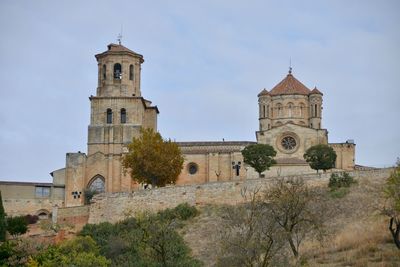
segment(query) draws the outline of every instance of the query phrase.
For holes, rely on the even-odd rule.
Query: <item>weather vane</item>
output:
[[[289,74],[293,73],[292,72],[291,58],[290,56],[289,69]]]
[[[121,23],[121,28],[120,32],[117,37],[117,40],[119,44],[120,46],[122,42],[122,36],[123,38],[122,33],[122,25]]]

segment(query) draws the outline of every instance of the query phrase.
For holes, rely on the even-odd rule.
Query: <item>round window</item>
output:
[[[198,168],[197,164],[192,162],[193,163],[189,163],[188,168],[189,174],[193,175],[197,173],[198,169]]]
[[[297,144],[296,143],[296,139],[291,136],[287,136],[283,138],[282,137],[281,143],[282,147],[286,150],[291,151],[295,149]]]

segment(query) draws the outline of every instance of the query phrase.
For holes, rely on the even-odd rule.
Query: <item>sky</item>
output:
[[[105,51],[109,43],[115,43],[122,27],[122,44],[132,50],[143,55],[141,90],[143,96],[159,107],[158,129],[163,137],[181,141],[255,141],[255,132],[258,128],[258,113],[257,94],[264,88],[270,90],[286,76],[291,61],[294,76],[309,88],[318,87],[324,94],[322,127],[329,130],[329,142],[343,142],[352,138],[356,144],[356,164],[381,167],[393,165],[400,154],[400,89],[399,85],[400,41],[400,1],[393,0],[371,1],[253,1],[217,0],[193,1],[98,1],[45,1],[41,0],[29,1],[1,0],[0,8],[0,180],[51,182],[50,172],[65,166],[65,156],[67,152],[87,151],[87,127],[90,119],[89,96],[96,94],[97,78],[97,64],[94,55]]]

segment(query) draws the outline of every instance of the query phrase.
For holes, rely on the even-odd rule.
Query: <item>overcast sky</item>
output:
[[[123,45],[144,56],[145,61],[142,67],[142,95],[160,108],[158,128],[163,137],[179,141],[220,140],[255,141],[255,132],[258,128],[257,94],[265,87],[268,91],[286,76],[291,58],[294,76],[310,88],[317,86],[324,94],[322,126],[329,130],[329,142],[342,142],[354,138],[356,145],[356,163],[373,166],[393,165],[400,154],[400,105],[399,69],[400,59],[400,1],[235,1],[231,0],[189,1],[28,1],[1,0],[0,8],[0,180],[33,181],[51,181],[50,172],[65,166],[65,152],[86,151],[87,131],[90,115],[88,96],[96,94],[97,78],[97,63],[93,55],[107,50],[107,44],[115,42],[123,24]]]

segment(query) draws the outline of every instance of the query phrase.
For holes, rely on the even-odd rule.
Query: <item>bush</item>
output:
[[[166,209],[158,212],[157,215],[162,219],[170,221],[177,219],[182,220],[184,221],[196,216],[198,214],[198,210],[193,206],[191,206],[187,203],[182,203],[172,209]]]
[[[139,214],[135,217],[128,218],[115,224],[105,222],[98,224],[86,224],[78,235],[83,236],[89,236],[95,240],[100,250],[100,254],[112,260],[112,266],[201,266],[201,263],[190,256],[190,249],[176,230],[182,225],[181,221],[195,216],[198,212],[196,208],[186,204],[182,204],[173,209],[167,209],[154,214],[150,213]]]
[[[84,203],[85,205],[89,205],[91,201],[91,200],[93,197],[97,192],[93,190],[89,189],[85,189],[84,192]]]
[[[35,224],[39,219],[40,218],[36,215],[31,215],[29,214],[25,216],[26,220],[28,224]]]
[[[341,187],[343,188],[338,188],[334,190],[331,190],[329,193],[329,195],[333,198],[342,198],[349,192],[349,188],[347,187]]]
[[[19,235],[26,233],[28,229],[28,223],[25,216],[18,216],[16,217],[8,217],[7,220],[7,230],[12,236],[16,237]]]
[[[198,214],[198,210],[193,206],[191,206],[187,203],[182,203],[184,204],[180,204],[176,207],[173,209],[175,210],[177,214],[179,219],[183,220],[187,220],[191,218],[196,216]]]
[[[330,190],[335,190],[339,188],[345,187],[349,187],[356,182],[352,176],[345,172],[340,172],[342,173],[332,173],[329,182],[328,187],[332,189]]]

